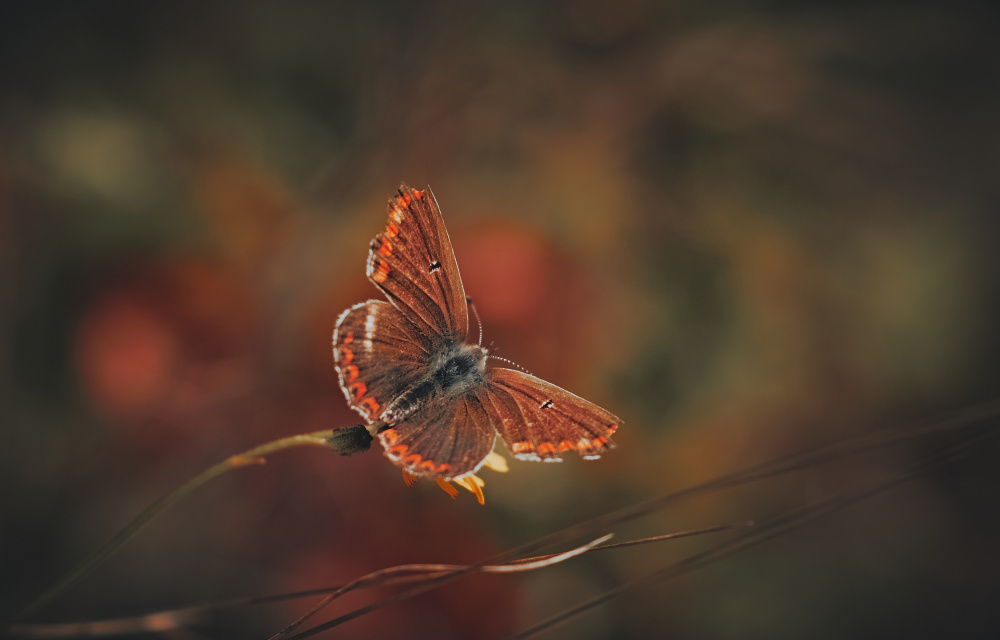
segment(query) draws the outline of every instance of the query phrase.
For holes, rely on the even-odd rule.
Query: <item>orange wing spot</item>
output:
[[[412,193],[416,198],[421,199],[424,197],[424,191],[415,189],[412,189]]]
[[[594,442],[601,446],[605,446],[608,441],[608,438],[601,436],[600,436],[596,438],[595,437]]]
[[[370,397],[366,397],[360,400],[360,404],[368,406],[373,416],[377,416],[380,410],[380,406],[374,398]]]
[[[391,222],[386,227],[385,235],[389,238],[393,238],[397,236],[399,232],[399,229],[397,225]]]
[[[367,387],[365,383],[358,381],[360,382],[355,382],[349,385],[348,388],[355,391],[356,396],[356,400],[360,401],[367,391]]]
[[[405,205],[409,206],[412,200],[409,194],[405,193],[401,193],[401,198]]]
[[[437,468],[437,472],[441,474],[442,474],[446,473],[451,470],[451,466],[447,463],[443,463]]]
[[[414,487],[417,481],[417,476],[410,473],[404,469],[402,471],[402,475],[404,483],[409,487]]]
[[[608,433],[611,434],[615,433],[618,429],[618,425],[614,424],[616,425],[610,425],[608,428]]]
[[[378,264],[378,269],[373,275],[373,279],[376,283],[380,283],[384,282],[387,278],[390,270],[388,263],[381,259]]]
[[[414,466],[419,465],[422,459],[422,455],[414,453],[407,456],[402,461],[404,464]]]
[[[342,347],[342,356],[343,360],[342,361],[344,365],[348,365],[353,361],[354,357],[353,351],[345,347]]]
[[[573,449],[573,443],[568,440],[564,440],[559,443],[559,451],[565,451]]]
[[[419,465],[423,468],[426,469],[430,472],[434,472],[437,465],[433,461],[429,460],[425,460]]]
[[[398,444],[391,447],[386,451],[389,455],[400,458],[405,455],[408,450],[408,445],[404,444]]]
[[[357,379],[359,375],[359,371],[357,366],[352,364],[345,367],[349,382],[352,382]]]
[[[385,442],[386,442],[390,445],[395,445],[398,440],[398,434],[395,429],[390,428],[383,431],[380,434]]]
[[[527,441],[520,441],[512,444],[513,453],[517,454],[529,452],[533,450],[534,448],[531,442]]]
[[[381,245],[379,249],[379,253],[384,256],[389,257],[392,252],[392,246],[387,240],[383,239]]]
[[[354,340],[354,336],[353,332],[348,332],[345,336],[343,340],[342,344],[346,345],[352,343]]]
[[[543,442],[538,445],[538,454],[543,455],[549,454],[556,453],[556,447],[553,443],[549,442]]]

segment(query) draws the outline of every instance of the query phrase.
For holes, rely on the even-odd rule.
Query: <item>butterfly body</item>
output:
[[[453,250],[439,210],[429,190],[423,192],[403,185],[389,204],[387,228],[371,242],[366,275],[386,295],[387,301],[370,300],[351,307],[339,317],[333,339],[333,354],[341,386],[349,404],[372,426],[389,458],[413,475],[453,480],[475,472],[487,459],[498,433],[515,457],[528,460],[559,461],[563,452],[573,450],[591,460],[615,445],[609,439],[621,420],[609,412],[558,387],[522,372],[503,368],[487,368],[488,350],[468,341],[468,306]]]
[[[406,391],[391,403],[381,415],[381,419],[388,424],[393,424],[405,418],[421,407],[429,400],[436,400],[439,396],[445,401],[457,399],[483,384],[485,374],[486,350],[476,345],[455,342],[440,349],[440,353],[429,363],[427,376]]]

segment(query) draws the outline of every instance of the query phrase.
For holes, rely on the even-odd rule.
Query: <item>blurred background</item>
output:
[[[492,351],[623,416],[617,449],[599,462],[513,463],[507,475],[484,471],[486,507],[464,491],[454,502],[429,481],[410,490],[379,451],[344,459],[318,449],[297,449],[216,481],[166,513],[91,577],[40,615],[39,620],[99,618],[232,596],[331,586],[401,562],[473,562],[572,523],[806,447],[911,423],[996,396],[998,386],[1000,55],[998,12],[987,2],[674,2],[557,2],[4,2],[0,14],[0,602],[5,617],[112,535],[142,508],[214,462],[277,437],[354,423],[332,371],[329,336],[340,311],[378,292],[363,276],[368,242],[385,224],[385,202],[401,181],[435,189]],[[1000,574],[999,449],[995,448],[711,567],[592,611],[544,637],[591,638],[755,638],[996,637]],[[495,638],[697,551],[725,536],[606,552],[529,575],[474,578],[356,620],[339,629],[339,637]],[[615,530],[624,539],[757,518],[881,477],[934,451],[923,442],[688,502]],[[267,637],[304,610],[301,602],[239,611],[196,629],[198,638]]]

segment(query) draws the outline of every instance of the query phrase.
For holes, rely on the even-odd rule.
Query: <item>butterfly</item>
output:
[[[436,200],[430,190],[415,190],[403,184],[389,201],[387,227],[371,241],[366,273],[387,300],[369,300],[352,306],[339,316],[333,336],[333,354],[340,385],[349,405],[367,421],[369,432],[376,434],[387,456],[411,475],[451,481],[475,473],[490,456],[498,433],[513,457],[524,460],[559,461],[564,452],[575,451],[586,459],[594,459],[615,446],[610,438],[622,421],[610,412],[552,384],[521,371],[497,367],[487,368],[488,350],[469,341],[469,307],[453,248]]]

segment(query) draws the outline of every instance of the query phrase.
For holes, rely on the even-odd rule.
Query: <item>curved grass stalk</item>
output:
[[[263,464],[266,456],[285,449],[307,445],[320,446],[337,449],[332,439],[335,430],[323,430],[310,433],[291,436],[263,444],[233,456],[211,467],[155,502],[141,512],[127,525],[106,543],[68,572],[59,580],[24,607],[15,615],[14,620],[21,620],[37,612],[94,570],[157,515],[202,485],[230,470],[252,465]]]

